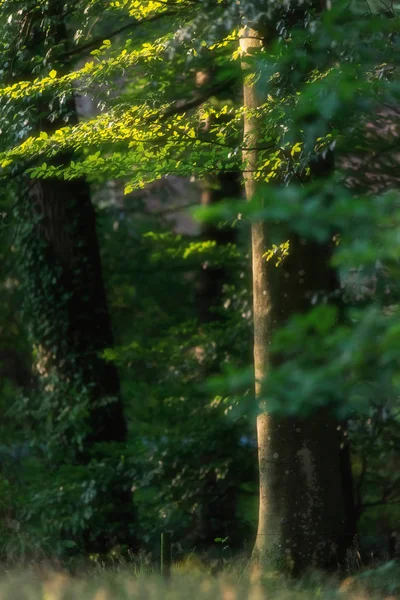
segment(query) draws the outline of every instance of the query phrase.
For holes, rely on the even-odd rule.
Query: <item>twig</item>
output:
[[[167,11],[142,20],[136,20],[133,22],[127,23],[123,25],[107,35],[107,39],[111,39],[122,33],[136,28],[140,26],[149,24],[157,21],[164,17],[173,16],[179,11]],[[62,60],[94,48],[103,42],[105,36],[98,36],[90,41],[66,52],[62,54],[58,57],[58,60]]]

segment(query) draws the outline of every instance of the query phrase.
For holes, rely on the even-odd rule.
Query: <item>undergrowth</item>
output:
[[[400,564],[393,560],[369,571],[365,569],[351,576],[328,575],[315,571],[310,571],[301,578],[294,580],[274,572],[259,572],[243,561],[233,561],[225,565],[222,571],[213,576],[211,568],[193,553],[173,565],[170,580],[163,580],[143,555],[133,563],[116,560],[106,565],[96,558],[91,566],[85,565],[80,568],[68,569],[44,561],[31,564],[22,568],[7,569],[4,564],[0,574],[0,600],[271,600],[306,600],[314,598],[322,600],[396,600],[400,591]]]

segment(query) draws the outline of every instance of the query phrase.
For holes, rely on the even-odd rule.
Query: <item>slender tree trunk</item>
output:
[[[232,529],[236,514],[238,485],[237,478],[233,472],[233,465],[229,465],[229,471],[222,480],[218,478],[215,468],[211,468],[204,482],[202,502],[200,508],[199,541],[207,550],[215,546],[214,538],[229,537],[230,545],[235,544],[235,536]],[[222,306],[223,292],[223,286],[229,279],[229,272],[222,266],[205,265],[200,275],[197,291],[197,303],[200,326],[221,320],[221,315],[216,313],[214,309]],[[204,183],[201,201],[204,206],[210,206],[219,202],[226,198],[240,197],[241,193],[241,187],[238,173],[235,178],[230,174],[219,173]],[[219,228],[213,225],[202,228],[202,239],[213,241],[220,247],[235,242],[236,234],[235,230],[231,228]],[[215,455],[209,453],[200,460],[204,464],[213,464],[220,459],[227,458],[227,448],[231,448],[237,443],[236,432],[228,429],[224,433],[224,442],[220,441]],[[219,366],[217,363],[214,368],[205,370],[203,375],[205,379],[218,372]]]
[[[215,538],[229,536],[231,544],[234,539],[232,528],[235,519],[237,499],[237,483],[233,473],[229,471],[223,480],[218,479],[215,468],[211,468],[204,482],[202,498],[199,509],[199,544],[208,550],[215,547]],[[213,310],[222,306],[223,285],[229,280],[229,274],[226,268],[220,265],[211,265],[206,262],[200,272],[196,288],[196,299],[199,322],[201,327],[213,322],[221,320],[221,314]],[[206,206],[212,206],[227,198],[240,197],[242,192],[239,172],[234,176],[230,173],[218,172],[202,181],[201,205]],[[221,228],[213,224],[203,225],[201,232],[201,238],[205,241],[213,241],[219,246],[225,246],[236,241],[236,231],[230,227]],[[231,448],[235,443],[235,431],[226,431],[224,436],[230,439],[225,440],[226,444],[217,446],[217,456],[209,452],[200,458],[203,464],[214,464],[219,457],[226,456],[226,445]],[[210,81],[212,74],[208,70],[197,72],[196,83],[199,88]],[[203,377],[206,378],[218,372],[219,364],[213,368],[204,369]],[[211,126],[211,118],[207,117],[202,123],[202,131],[208,132]]]
[[[311,565],[326,566],[336,559],[331,547],[346,539],[345,524],[346,520],[340,463],[340,447],[336,421],[327,410],[321,409],[308,418],[281,418],[268,414],[268,407],[263,404],[257,422],[260,494],[259,509],[259,522],[253,557],[258,563],[273,562],[284,563],[296,573]],[[254,364],[256,397],[262,399],[262,389],[270,367],[269,346],[273,331],[294,313],[309,310],[311,297],[318,292],[329,293],[337,289],[336,275],[328,265],[332,249],[328,246],[320,246],[292,236],[289,255],[278,269],[262,257],[270,245],[265,223],[252,223],[252,255],[254,323]],[[244,148],[243,157],[245,165],[244,177],[247,200],[259,201],[256,183],[253,174],[257,166],[258,125],[253,110],[262,103],[257,96],[256,87],[249,82],[247,55],[263,46],[262,36],[253,28],[241,32],[241,46],[245,79],[244,88]]]
[[[228,274],[227,269],[220,265],[216,266],[205,263],[199,278],[196,293],[198,311],[200,322],[205,323],[217,320],[220,318],[212,309],[221,304],[223,288],[224,284],[228,281]],[[227,198],[239,198],[242,192],[239,174],[235,175],[222,173],[218,173],[217,175],[204,181],[201,198],[201,202],[203,206],[211,206],[216,204]],[[208,224],[202,227],[201,238],[205,241],[213,241],[219,246],[225,246],[229,244],[234,244],[236,240],[236,231],[230,227],[223,228]]]

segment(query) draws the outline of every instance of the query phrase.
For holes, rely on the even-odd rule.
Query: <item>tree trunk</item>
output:
[[[280,418],[268,414],[268,407],[263,404],[257,422],[260,491],[259,522],[253,557],[259,563],[269,562],[289,567],[295,574],[310,565],[325,566],[337,559],[331,548],[346,539],[345,524],[345,512],[340,461],[340,446],[336,420],[327,409],[321,409],[308,418]],[[268,349],[273,331],[295,313],[309,310],[314,293],[322,291],[325,295],[337,289],[336,276],[328,264],[332,250],[329,246],[320,246],[292,236],[289,255],[278,268],[263,257],[270,245],[265,223],[252,223],[252,245],[255,391],[257,398],[262,398],[262,386],[268,374],[270,360]],[[245,112],[244,123],[244,148],[243,156],[245,167],[244,178],[247,200],[256,199],[257,188],[253,173],[257,166],[257,119],[253,113]],[[247,55],[263,46],[262,36],[253,28],[241,32],[241,45],[244,74],[244,105],[246,112],[262,104],[247,76],[248,66]]]
[[[69,415],[83,392],[88,402],[86,415],[81,419],[76,419],[60,440],[65,452],[60,459],[61,463],[71,461],[83,465],[90,464],[94,444],[112,442],[126,443],[127,430],[116,367],[100,358],[101,351],[113,344],[112,328],[107,303],[96,230],[96,220],[88,184],[83,180],[65,181],[51,178],[32,182],[27,200],[28,208],[25,215],[26,230],[23,241],[23,269],[35,355],[36,368],[42,383],[42,395],[57,394],[55,401],[49,400],[49,414],[54,411],[53,423],[59,422],[62,414]],[[136,545],[132,529],[134,514],[129,481],[115,469],[115,477],[106,490],[98,486],[92,517],[83,533],[85,550],[89,552],[105,552],[116,544]],[[28,38],[25,42],[32,53],[41,56],[48,52],[49,59],[60,70],[64,70],[48,51],[49,47],[65,47],[67,40],[62,3],[51,1],[35,13]],[[42,98],[37,103],[36,109],[41,118],[36,127],[49,134],[64,124],[62,117],[68,115],[69,123],[76,123],[78,119],[74,99],[69,98],[64,113],[51,122],[48,116],[50,111],[48,98]],[[96,529],[99,517],[100,510],[109,533]],[[56,160],[57,164],[68,164],[71,155],[59,155]]]
[[[229,281],[227,269],[220,265],[216,266],[204,263],[202,271],[200,275],[196,290],[197,309],[199,317],[200,323],[206,323],[221,319],[212,309],[221,304],[223,288],[224,284]],[[216,204],[227,198],[239,198],[242,192],[239,174],[225,173],[221,172],[203,182],[203,187],[201,197],[201,204],[204,206],[211,206]],[[236,243],[236,231],[231,227],[219,227],[213,224],[208,224],[202,227],[201,238],[205,241],[213,241],[219,246],[224,246]]]
[[[66,384],[87,386],[93,405],[90,413],[91,431],[87,439],[87,444],[99,441],[117,441],[122,442],[126,440],[126,426],[120,394],[118,374],[114,365],[104,361],[98,354],[114,344],[103,279],[96,229],[96,222],[88,185],[83,181],[65,181],[47,179],[35,181],[30,194],[32,227],[25,241],[27,266],[26,283],[32,315],[32,332],[36,350],[35,354],[37,370],[44,381],[53,376]],[[103,406],[99,401],[107,398],[113,401]]]
[[[229,537],[231,548],[235,541],[235,537],[232,529],[236,515],[238,484],[231,463],[228,472],[223,479],[218,479],[215,468],[211,468],[204,483],[202,500],[200,506],[199,541],[195,547],[202,546],[208,550],[215,547],[215,538]],[[223,285],[229,281],[229,271],[223,266],[204,265],[196,291],[197,307],[199,318],[200,326],[221,320],[222,316],[213,309],[222,307],[223,291]],[[219,173],[212,178],[204,182],[201,201],[204,206],[211,206],[227,198],[241,197],[241,189],[239,172],[235,178],[230,174]],[[202,239],[213,241],[220,247],[236,241],[236,231],[230,227],[220,228],[214,225],[206,225],[202,231]],[[201,464],[214,463],[226,457],[227,453],[226,447],[231,448],[238,443],[235,429],[229,430],[229,426],[223,437],[224,441],[220,441],[214,456],[209,454],[201,457]],[[216,364],[214,368],[204,369],[203,378],[207,378],[219,372],[220,365]]]
[[[229,536],[231,545],[234,538],[231,525],[235,522],[237,498],[237,482],[230,468],[224,479],[218,479],[215,468],[211,468],[204,482],[202,498],[199,508],[198,540],[196,546],[209,550],[215,547],[215,539]],[[196,305],[200,327],[221,320],[223,316],[214,309],[222,307],[223,287],[229,280],[228,270],[222,265],[211,265],[205,262],[200,273],[196,287]],[[202,183],[201,205],[210,207],[228,198],[241,197],[242,191],[239,171],[234,177],[231,173],[218,172],[206,178]],[[225,246],[236,242],[236,230],[231,227],[219,227],[214,224],[207,224],[202,226],[201,235],[202,240],[215,242],[218,247]],[[201,464],[214,464],[220,456],[226,457],[226,442],[230,448],[237,442],[235,432],[225,431],[225,445],[218,445],[215,455],[208,453],[201,457]],[[199,88],[210,81],[212,74],[207,70],[196,73],[196,83]],[[219,364],[212,368],[203,369],[203,378],[205,379],[219,372]],[[202,123],[202,132],[209,132],[211,125],[211,119],[209,115]]]

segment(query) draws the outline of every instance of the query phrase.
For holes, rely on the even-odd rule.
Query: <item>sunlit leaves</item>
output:
[[[370,268],[379,259],[393,275],[397,274],[398,246],[398,201],[395,194],[384,193],[397,184],[393,175],[393,150],[398,134],[398,104],[400,91],[394,72],[398,50],[398,20],[355,14],[339,1],[331,9],[318,17],[312,12],[289,28],[284,13],[274,25],[278,34],[248,61],[249,75],[264,101],[246,113],[258,128],[257,161],[251,176],[267,185],[260,188],[260,194],[246,206],[230,200],[210,209],[206,217],[229,220],[266,221],[270,230],[271,248],[264,248],[265,258],[277,262],[291,253],[285,242],[295,236],[333,245],[333,264],[344,271],[355,264]],[[109,7],[143,23],[159,16],[160,34],[124,42],[106,38],[92,52],[92,58],[78,70],[65,73],[51,65],[38,78],[1,87],[0,101],[15,110],[36,97],[60,99],[76,92],[98,97],[98,114],[73,126],[68,123],[51,131],[27,135],[6,147],[0,158],[5,176],[9,169],[29,161],[27,168],[31,178],[85,178],[100,184],[110,179],[123,180],[127,194],[159,179],[175,176],[203,178],[216,173],[248,172],[242,152],[249,147],[242,130],[245,113],[241,101],[237,60],[240,56],[237,42],[239,27],[251,17],[269,20],[279,4],[273,3],[264,10],[261,3],[222,3],[178,1],[170,2],[114,0]],[[191,260],[194,256],[207,255],[213,250],[202,243],[180,247],[157,240],[161,247],[152,260]],[[314,166],[334,151],[336,163],[335,175],[312,182]],[[357,187],[360,173],[366,172],[365,185],[374,184],[372,191]],[[307,338],[313,325],[299,321],[299,332]],[[338,331],[336,351],[341,348],[341,335],[357,333],[350,328]],[[381,106],[390,106],[390,123],[380,117]],[[357,160],[356,177],[349,174],[349,162]],[[303,372],[298,363],[293,364],[292,379]],[[63,162],[55,159],[60,153],[73,158]],[[206,73],[201,84],[195,76],[200,72]],[[315,341],[322,331],[313,331],[311,338]],[[378,164],[383,165],[378,177],[374,176]],[[115,89],[117,80],[122,82],[120,91]],[[379,138],[378,129],[388,132]],[[283,9],[293,8],[288,1]],[[340,233],[340,245],[334,245]]]
[[[130,16],[134,17],[139,20],[145,19],[152,16],[165,13],[171,8],[181,8],[186,5],[190,5],[190,0],[175,0],[172,2],[161,2],[158,0],[112,0],[110,3],[111,7],[120,9],[122,7],[128,10]]]
[[[289,255],[290,247],[290,241],[288,240],[278,245],[273,244],[271,248],[264,253],[263,257],[267,261],[274,259],[275,265],[277,267],[284,261],[285,257]]]
[[[101,81],[108,75],[112,73],[114,77],[137,65],[141,62],[146,63],[153,60],[160,60],[165,48],[162,42],[158,44],[145,44],[139,51],[135,50],[127,51],[126,49],[114,56],[96,62],[92,61],[87,61],[84,66],[80,69],[59,77],[57,77],[57,72],[53,69],[47,77],[36,78],[33,82],[24,81],[0,88],[0,98],[9,98],[12,100],[18,100],[28,96],[33,96],[49,92],[55,94],[70,93],[74,90],[74,86],[78,85],[81,92],[95,81]],[[105,50],[109,48],[109,44],[104,46]]]

